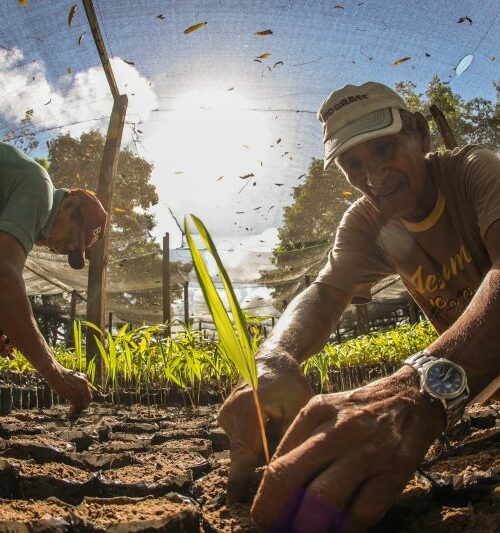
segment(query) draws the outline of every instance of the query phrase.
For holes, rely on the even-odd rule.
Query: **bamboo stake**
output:
[[[270,458],[264,422],[263,420],[261,408],[256,389],[252,388],[256,409],[260,428],[263,445],[266,462],[268,465],[270,462]]]

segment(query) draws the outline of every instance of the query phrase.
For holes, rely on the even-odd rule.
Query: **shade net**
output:
[[[210,321],[181,230],[184,216],[193,213],[203,220],[212,235],[235,286],[242,307],[255,315],[278,315],[284,306],[314,278],[324,263],[342,213],[359,194],[338,175],[322,173],[322,130],[315,113],[329,93],[345,84],[374,80],[396,87],[416,110],[422,108],[429,119],[430,89],[438,96],[460,143],[478,141],[498,151],[498,79],[500,7],[497,1],[427,1],[393,2],[389,0],[349,1],[260,1],[246,2],[216,1],[94,0],[93,4],[120,93],[129,96],[122,146],[124,154],[116,178],[106,308],[124,321],[136,323],[162,321],[162,236],[170,233],[172,316],[183,317],[183,284],[189,282],[189,316],[195,321]],[[44,161],[57,186],[96,188],[102,146],[113,102],[81,1],[10,0],[0,4],[0,137]],[[27,262],[25,278],[29,295],[79,293],[78,314],[84,317],[88,270],[72,271],[62,258],[36,248]],[[401,282],[392,277],[373,288],[372,313],[383,315],[409,302]],[[432,122],[434,148],[442,143]],[[215,264],[209,266],[217,281]],[[354,316],[351,306],[345,316]]]

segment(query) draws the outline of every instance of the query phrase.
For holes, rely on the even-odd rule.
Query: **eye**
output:
[[[347,173],[360,171],[359,170],[363,167],[362,166],[360,159],[356,157],[349,157],[342,161],[341,160],[341,165],[343,168]]]
[[[388,157],[392,155],[393,148],[393,144],[392,140],[388,139],[382,139],[375,143],[374,147],[374,151],[376,155],[380,158]]]

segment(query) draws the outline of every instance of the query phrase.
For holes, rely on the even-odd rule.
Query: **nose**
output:
[[[383,167],[375,162],[369,162],[365,164],[366,180],[367,186],[375,190],[383,188],[385,179],[385,173]]]

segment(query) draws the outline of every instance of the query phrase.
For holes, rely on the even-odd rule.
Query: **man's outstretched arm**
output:
[[[263,531],[329,531],[333,528],[352,531],[361,531],[377,523],[395,501],[432,443],[445,428],[445,414],[441,404],[420,391],[420,382],[417,372],[407,365],[394,374],[356,390],[338,394],[316,396],[301,411],[287,432],[265,474],[252,508],[253,518]],[[492,261],[492,266],[469,305],[456,322],[427,348],[433,355],[447,358],[461,365],[467,373],[472,398],[500,374],[500,220],[489,228],[484,240]]]
[[[76,411],[84,409],[90,401],[91,394],[86,381],[81,375],[67,370],[58,363],[52,355],[51,351],[37,326],[26,292],[25,284],[22,275],[26,257],[24,249],[18,241],[8,233],[0,231],[0,327],[6,332],[13,343],[26,357],[45,379],[50,386],[59,394],[70,401]]]

